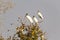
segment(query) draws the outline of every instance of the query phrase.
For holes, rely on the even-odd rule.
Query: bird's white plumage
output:
[[[38,23],[38,19],[35,17],[33,17],[34,21],[37,23]]]
[[[42,19],[43,19],[43,14],[42,16],[41,12],[38,12],[38,16]]]
[[[26,15],[27,19],[32,23],[33,23],[33,19],[28,15]]]

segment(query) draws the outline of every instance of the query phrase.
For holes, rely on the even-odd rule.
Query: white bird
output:
[[[26,18],[32,23],[33,23],[33,19],[27,14],[26,13]]]
[[[43,18],[43,14],[42,16],[41,12],[38,11],[38,15],[42,20]]]
[[[37,22],[38,24],[38,20],[34,15],[33,18],[36,24]]]

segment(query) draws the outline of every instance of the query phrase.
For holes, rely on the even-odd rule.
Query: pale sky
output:
[[[15,4],[14,8],[13,8],[9,10],[5,13],[4,14],[0,14],[0,21],[1,19],[0,23],[1,21],[0,26],[0,33],[3,33],[1,34],[5,36],[3,37],[6,37],[10,35],[13,35],[14,34],[16,30],[15,31],[16,26],[18,26],[19,25],[17,21],[18,16],[24,17],[26,13],[30,13],[28,14],[32,16],[34,15],[37,16],[37,12],[39,9],[42,13],[44,17],[44,22],[40,24],[41,29],[45,32],[47,32],[47,34],[46,34],[48,39],[46,40],[59,40],[60,38],[60,30],[59,32],[60,28],[60,17],[59,19],[60,15],[60,0],[14,0]],[[12,26],[9,24],[14,23],[14,25]],[[7,32],[7,29],[11,30],[9,31],[11,32]],[[2,23],[2,24],[1,25],[1,23]]]

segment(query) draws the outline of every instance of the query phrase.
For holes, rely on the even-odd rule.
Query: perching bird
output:
[[[38,19],[34,16],[33,17],[33,21],[34,19],[35,23],[38,23]]]
[[[33,23],[33,19],[27,14],[29,13],[26,13],[26,18],[32,23]]]
[[[42,16],[41,12],[38,11],[38,15],[42,20],[43,18],[43,14]]]

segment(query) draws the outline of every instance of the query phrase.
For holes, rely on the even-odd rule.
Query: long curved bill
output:
[[[34,15],[33,18],[36,24],[37,22],[38,24],[38,20]]]
[[[26,18],[32,23],[33,23],[33,19],[28,15],[26,15]]]
[[[43,14],[42,16],[41,12],[38,11],[38,15],[42,20],[43,18]]]

